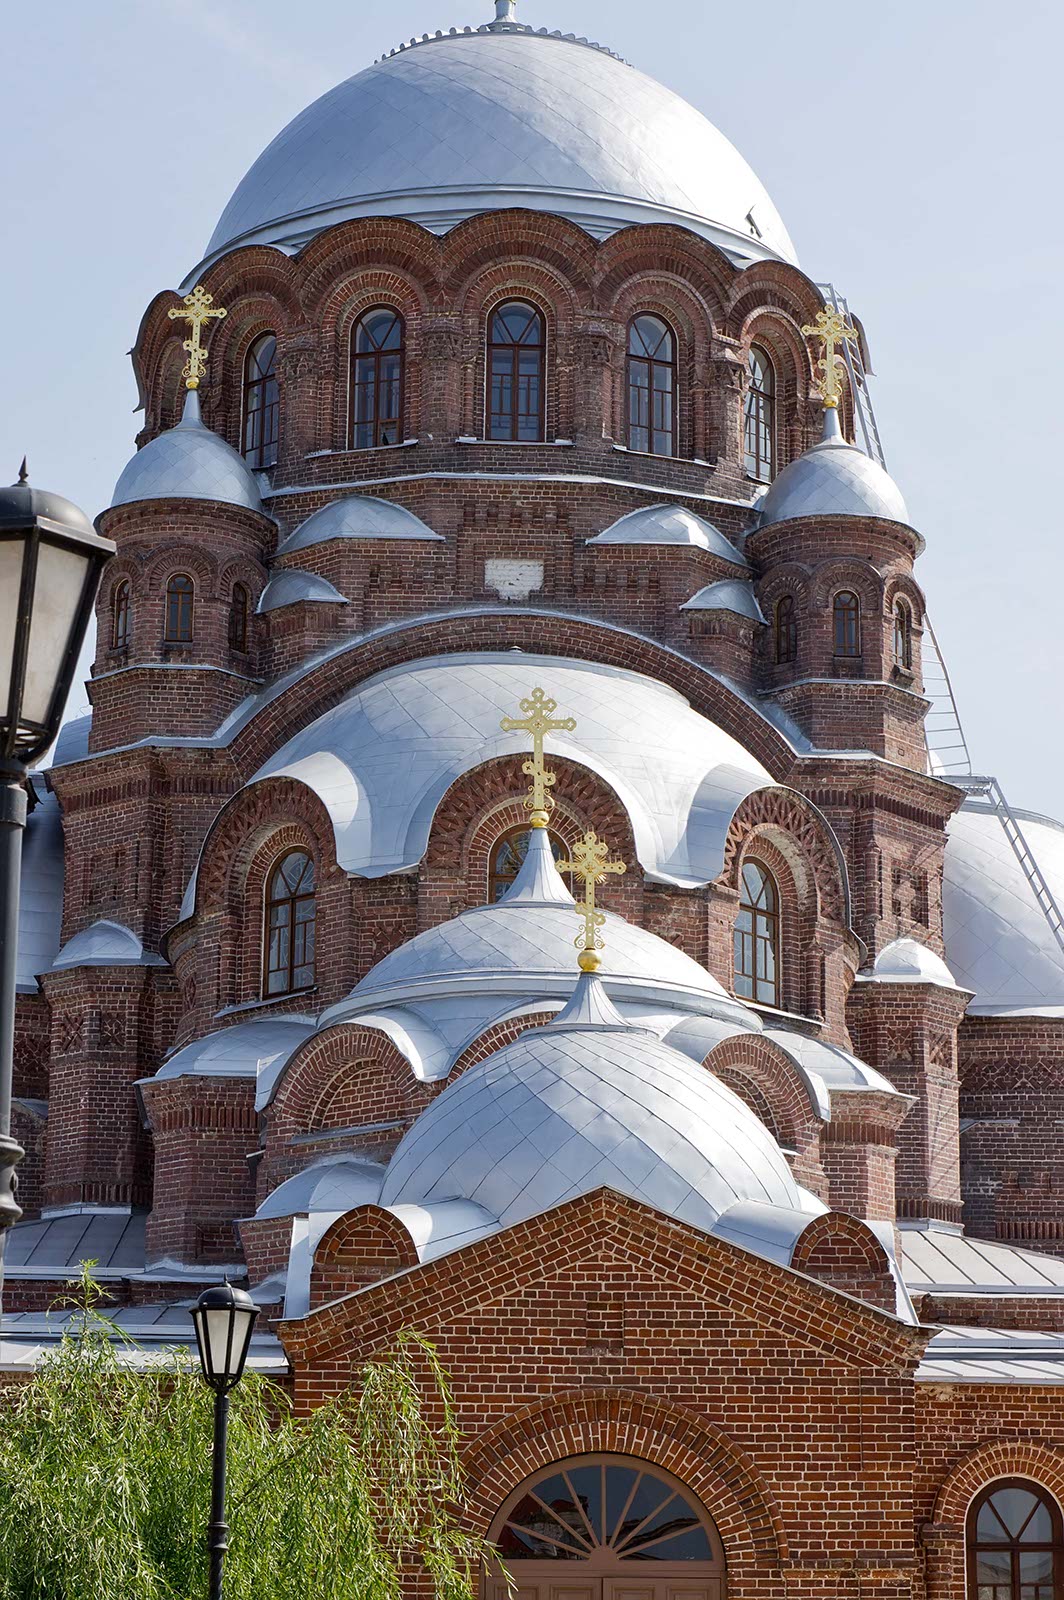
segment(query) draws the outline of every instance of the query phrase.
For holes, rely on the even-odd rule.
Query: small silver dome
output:
[[[281,542],[277,556],[291,555],[309,547],[339,539],[414,540],[442,541],[442,536],[434,532],[416,515],[402,506],[374,496],[355,495],[331,502],[312,514]]]
[[[384,1206],[463,1199],[479,1205],[506,1226],[604,1185],[708,1231],[735,1202],[748,1199],[801,1211],[804,1199],[772,1134],[718,1078],[647,1033],[626,1025],[609,1003],[597,978],[584,975],[568,1007],[550,1025],[532,1030],[462,1075],[424,1110],[391,1159],[380,1198]]]
[[[875,959],[872,975],[873,981],[898,983],[931,984],[943,987],[957,988],[957,984],[945,961],[926,945],[912,937],[901,937],[886,945]]]
[[[321,576],[298,569],[287,569],[276,573],[265,587],[256,608],[256,614],[261,615],[301,602],[349,604],[347,600],[334,586]]]
[[[654,504],[625,514],[602,532],[587,540],[588,545],[663,545],[693,548],[705,550],[738,567],[748,567],[746,560],[715,526],[682,505]]]
[[[742,580],[728,579],[715,582],[704,587],[679,607],[680,611],[705,611],[718,610],[729,611],[756,623],[764,624],[766,620],[753,590],[752,584]]]
[[[824,415],[824,433],[820,442],[785,468],[773,482],[761,504],[761,526],[801,517],[823,516],[872,517],[909,525],[909,514],[900,490],[886,471],[877,462],[843,438],[836,409],[828,408]]]
[[[191,389],[186,395],[182,417],[177,426],[159,435],[137,452],[120,475],[112,498],[111,507],[159,499],[198,499],[230,504],[256,511],[262,511],[261,495],[254,475],[237,451],[202,423],[197,392]]]

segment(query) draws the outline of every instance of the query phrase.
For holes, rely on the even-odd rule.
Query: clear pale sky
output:
[[[519,20],[597,38],[698,106],[740,148],[775,200],[811,278],[834,281],[866,325],[876,374],[874,396],[889,465],[929,546],[917,569],[952,675],[976,768],[996,772],[1012,804],[1064,817],[1064,765],[1059,710],[1064,667],[1061,524],[1062,216],[1064,7],[1059,0],[858,0],[847,6],[725,0],[521,0]],[[129,351],[147,302],[194,266],[232,189],[267,141],[310,100],[412,34],[492,19],[491,0],[51,0],[33,6],[18,0],[5,17],[4,129],[0,149],[4,244],[0,254],[5,382],[0,389],[0,471],[11,481],[25,450],[35,482],[68,495],[94,515],[106,505],[139,425]]]

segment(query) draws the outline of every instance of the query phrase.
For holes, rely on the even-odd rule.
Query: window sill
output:
[[[259,1010],[295,999],[302,999],[319,993],[318,985],[307,988],[246,1002],[223,1008],[214,1014],[213,1020],[217,1020],[235,1015]]]
[[[641,460],[679,463],[685,465],[696,465],[711,470],[710,464],[698,458],[683,457],[678,455],[649,451],[638,451],[624,444],[614,442],[611,447],[613,452],[622,453]]]
[[[339,448],[330,448],[306,453],[303,458],[306,461],[335,456],[358,455],[365,455],[380,451],[403,450],[420,444],[419,438],[409,438],[395,444],[364,447],[350,446]]]
[[[459,436],[453,441],[457,445],[479,445],[496,447],[525,449],[532,448],[553,448],[558,447],[571,448],[575,447],[575,441],[564,438],[557,438],[553,440],[514,440],[484,439],[473,436]]]

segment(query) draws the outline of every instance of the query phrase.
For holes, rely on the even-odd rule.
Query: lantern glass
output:
[[[204,1292],[192,1313],[204,1379],[216,1391],[225,1392],[237,1382],[242,1374],[259,1309],[245,1292],[227,1285]]]
[[[10,694],[12,673],[12,654],[16,646],[18,612],[25,544],[22,538],[0,539],[0,712],[6,711]]]
[[[58,675],[66,659],[72,634],[81,614],[84,587],[95,562],[95,552],[87,547],[76,545],[63,546],[42,539],[38,550],[21,717],[25,722],[42,725],[46,723],[58,683]]]

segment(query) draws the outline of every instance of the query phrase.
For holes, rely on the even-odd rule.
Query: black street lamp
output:
[[[27,766],[45,752],[55,738],[92,611],[103,564],[115,551],[114,544],[98,536],[86,515],[65,498],[30,486],[24,460],[18,482],[0,491],[0,1291],[4,1233],[18,1218],[16,1164],[24,1152],[10,1136],[20,864],[27,809],[25,782]]]
[[[210,1560],[209,1600],[221,1600],[224,1559],[228,1545],[228,1527],[226,1521],[226,1459],[229,1394],[242,1375],[259,1308],[244,1291],[227,1283],[204,1290],[191,1313],[195,1328],[203,1377],[215,1393],[212,1471],[212,1503],[208,1537]]]

